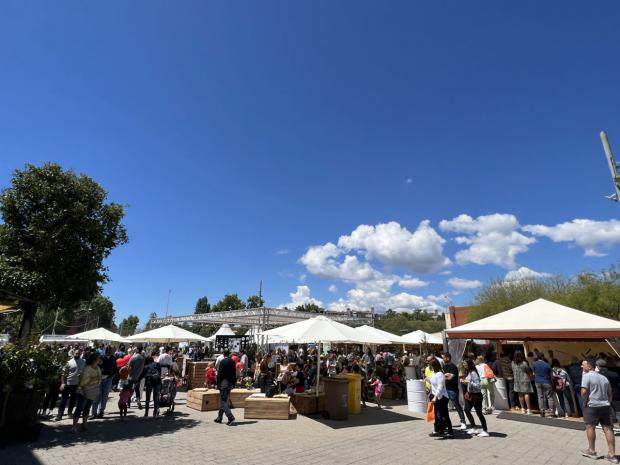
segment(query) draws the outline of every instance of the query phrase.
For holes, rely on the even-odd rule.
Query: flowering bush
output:
[[[59,378],[62,368],[67,360],[67,354],[62,349],[46,346],[41,346],[32,340],[27,340],[5,345],[0,351],[0,390],[9,391],[19,391],[42,388],[55,379]]]

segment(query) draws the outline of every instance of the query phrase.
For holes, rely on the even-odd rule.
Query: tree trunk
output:
[[[37,308],[37,304],[33,302],[21,302],[20,305],[23,311],[23,315],[19,333],[19,338],[25,338],[29,336],[31,332],[32,328],[34,324],[34,320]]]

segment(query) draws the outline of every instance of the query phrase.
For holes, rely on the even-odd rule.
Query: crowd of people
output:
[[[139,410],[144,409],[144,416],[148,417],[152,396],[153,416],[158,416],[163,386],[167,386],[172,392],[166,393],[169,397],[175,394],[179,371],[176,362],[176,350],[168,346],[146,351],[142,345],[127,347],[120,345],[117,350],[111,346],[85,347],[77,345],[66,347],[68,361],[62,366],[55,367],[57,374],[47,387],[46,392],[40,411],[41,416],[52,417],[54,421],[62,420],[66,411],[68,416],[72,418],[74,432],[86,430],[87,420],[104,417],[111,389],[120,392],[118,406],[121,418],[125,418],[133,400]],[[144,407],[142,401],[142,393],[146,394]]]

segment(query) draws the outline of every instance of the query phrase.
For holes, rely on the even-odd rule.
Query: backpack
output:
[[[161,373],[156,364],[149,364],[146,369],[145,374],[145,378],[147,383],[151,386],[159,385],[161,382]]]
[[[552,377],[553,386],[555,391],[563,391],[566,387],[566,383],[563,377],[559,375],[554,373]]]

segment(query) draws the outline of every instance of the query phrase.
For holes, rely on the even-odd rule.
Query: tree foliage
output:
[[[60,165],[48,163],[40,167],[28,164],[24,170],[15,170],[11,187],[4,189],[0,195],[0,212],[4,222],[0,227],[0,287],[37,302],[48,309],[76,307],[81,301],[89,300],[99,292],[101,285],[109,280],[107,269],[102,263],[114,248],[128,241],[125,228],[121,222],[124,215],[124,206],[114,203],[106,203],[107,192],[90,177],[61,169]],[[36,304],[25,304],[22,336],[30,332],[36,309]]]
[[[314,313],[322,313],[322,311],[321,307],[314,303],[304,303],[306,304],[298,305],[295,309],[296,311],[300,311]]]
[[[474,300],[475,309],[471,313],[472,320],[486,317],[530,302],[539,298],[543,298],[557,303],[612,319],[620,319],[620,273],[616,266],[612,267],[599,273],[583,272],[572,278],[558,276],[542,279],[529,279],[507,282],[500,279],[492,281],[480,289]]]
[[[248,309],[253,308],[259,308],[263,307],[265,303],[264,299],[263,299],[257,295],[252,295],[248,297],[246,306]]]
[[[149,315],[149,319],[146,324],[146,329],[150,329],[149,330],[154,328],[154,326],[152,322],[152,320],[157,318],[158,317],[156,312],[151,312]]]
[[[376,327],[394,334],[399,335],[405,334],[417,330],[421,330],[429,333],[433,333],[441,331],[445,328],[445,320],[442,318],[435,320],[425,312],[418,310],[411,312],[395,312],[392,310],[387,310],[384,315],[375,322]]]
[[[211,310],[211,306],[207,297],[203,296],[197,300],[194,313],[197,314],[209,313]]]
[[[218,302],[212,307],[212,311],[215,312],[237,310],[246,308],[245,304],[242,299],[240,299],[236,293],[234,294],[227,294]]]
[[[128,317],[124,318],[121,322],[119,326],[119,334],[123,336],[127,336],[132,335],[135,333],[139,323],[139,318],[134,315],[129,315]]]

